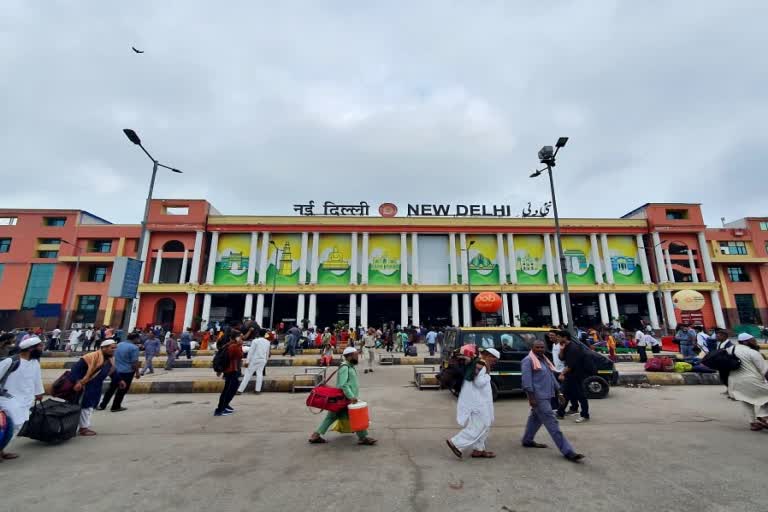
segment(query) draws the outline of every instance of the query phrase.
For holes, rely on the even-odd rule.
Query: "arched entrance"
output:
[[[170,298],[163,298],[157,302],[155,309],[155,324],[158,324],[170,329],[174,323],[176,304],[174,300]]]

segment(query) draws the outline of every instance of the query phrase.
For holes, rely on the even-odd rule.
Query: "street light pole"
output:
[[[142,263],[142,275],[139,282],[143,281],[144,262],[144,245],[148,235],[147,230],[148,218],[150,205],[152,198],[158,167],[162,167],[176,173],[184,173],[180,170],[162,164],[151,155],[142,144],[141,140],[134,130],[130,129],[123,129],[124,133],[130,142],[140,147],[141,149],[153,163],[152,173],[143,217],[141,224],[141,231],[137,251],[138,258]],[[128,311],[129,313],[127,322],[130,323],[130,317],[132,314],[136,299],[132,297]],[[128,331],[128,325],[124,326]]]
[[[74,272],[68,295],[65,314],[64,329],[69,329],[69,322],[71,318],[71,310],[73,306],[75,287],[79,279],[79,270],[81,254],[81,247],[71,242],[62,239],[61,241],[75,248],[76,254],[76,260]]]
[[[278,261],[279,249],[273,240],[270,240],[270,244],[275,248],[274,269],[272,284],[271,304],[270,309],[270,329],[274,329],[274,311],[275,305],[276,283],[276,279],[278,271],[277,263]]]
[[[566,272],[565,258],[562,246],[560,224],[552,169],[556,164],[556,156],[560,149],[566,145],[568,137],[560,137],[556,144],[556,149],[553,150],[552,146],[545,146],[539,152],[539,158],[541,162],[546,165],[545,169],[538,170],[531,175],[532,178],[539,176],[544,170],[548,171],[551,192],[551,196],[555,225],[555,235],[559,256],[560,279],[563,287],[563,293],[566,305],[566,312],[568,319],[568,331],[575,336],[575,320],[573,316],[569,290]]]

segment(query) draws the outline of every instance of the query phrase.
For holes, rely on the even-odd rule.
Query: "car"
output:
[[[479,349],[496,348],[502,356],[490,373],[494,401],[501,394],[522,392],[521,371],[521,360],[527,356],[535,340],[544,340],[550,350],[551,346],[547,336],[549,329],[545,328],[511,327],[461,327],[445,329],[444,348],[442,352],[442,367],[447,369],[452,353],[464,345],[476,345]],[[586,395],[589,399],[603,399],[609,394],[610,386],[618,384],[619,374],[613,362],[606,357],[591,350],[578,340],[572,338],[572,342],[582,345],[589,356],[593,358],[595,373],[585,378],[583,383]]]

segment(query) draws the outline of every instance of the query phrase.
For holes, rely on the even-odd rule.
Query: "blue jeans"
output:
[[[695,357],[695,355],[693,349],[693,344],[682,344],[681,342],[680,346],[680,350],[684,358],[690,358]]]
[[[428,346],[430,356],[434,356],[435,354],[436,345],[434,344],[427,344]]]
[[[565,437],[560,429],[549,400],[537,400],[537,406],[530,409],[531,410],[522,440],[522,444],[529,444],[533,442],[536,434],[542,425],[545,427],[558,448],[564,456],[575,452],[573,448]]]

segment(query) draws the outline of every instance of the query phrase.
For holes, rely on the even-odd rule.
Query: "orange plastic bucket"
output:
[[[348,413],[350,425],[350,429],[354,432],[357,432],[367,430],[369,426],[369,410],[366,402],[359,401],[358,403],[348,405]]]

